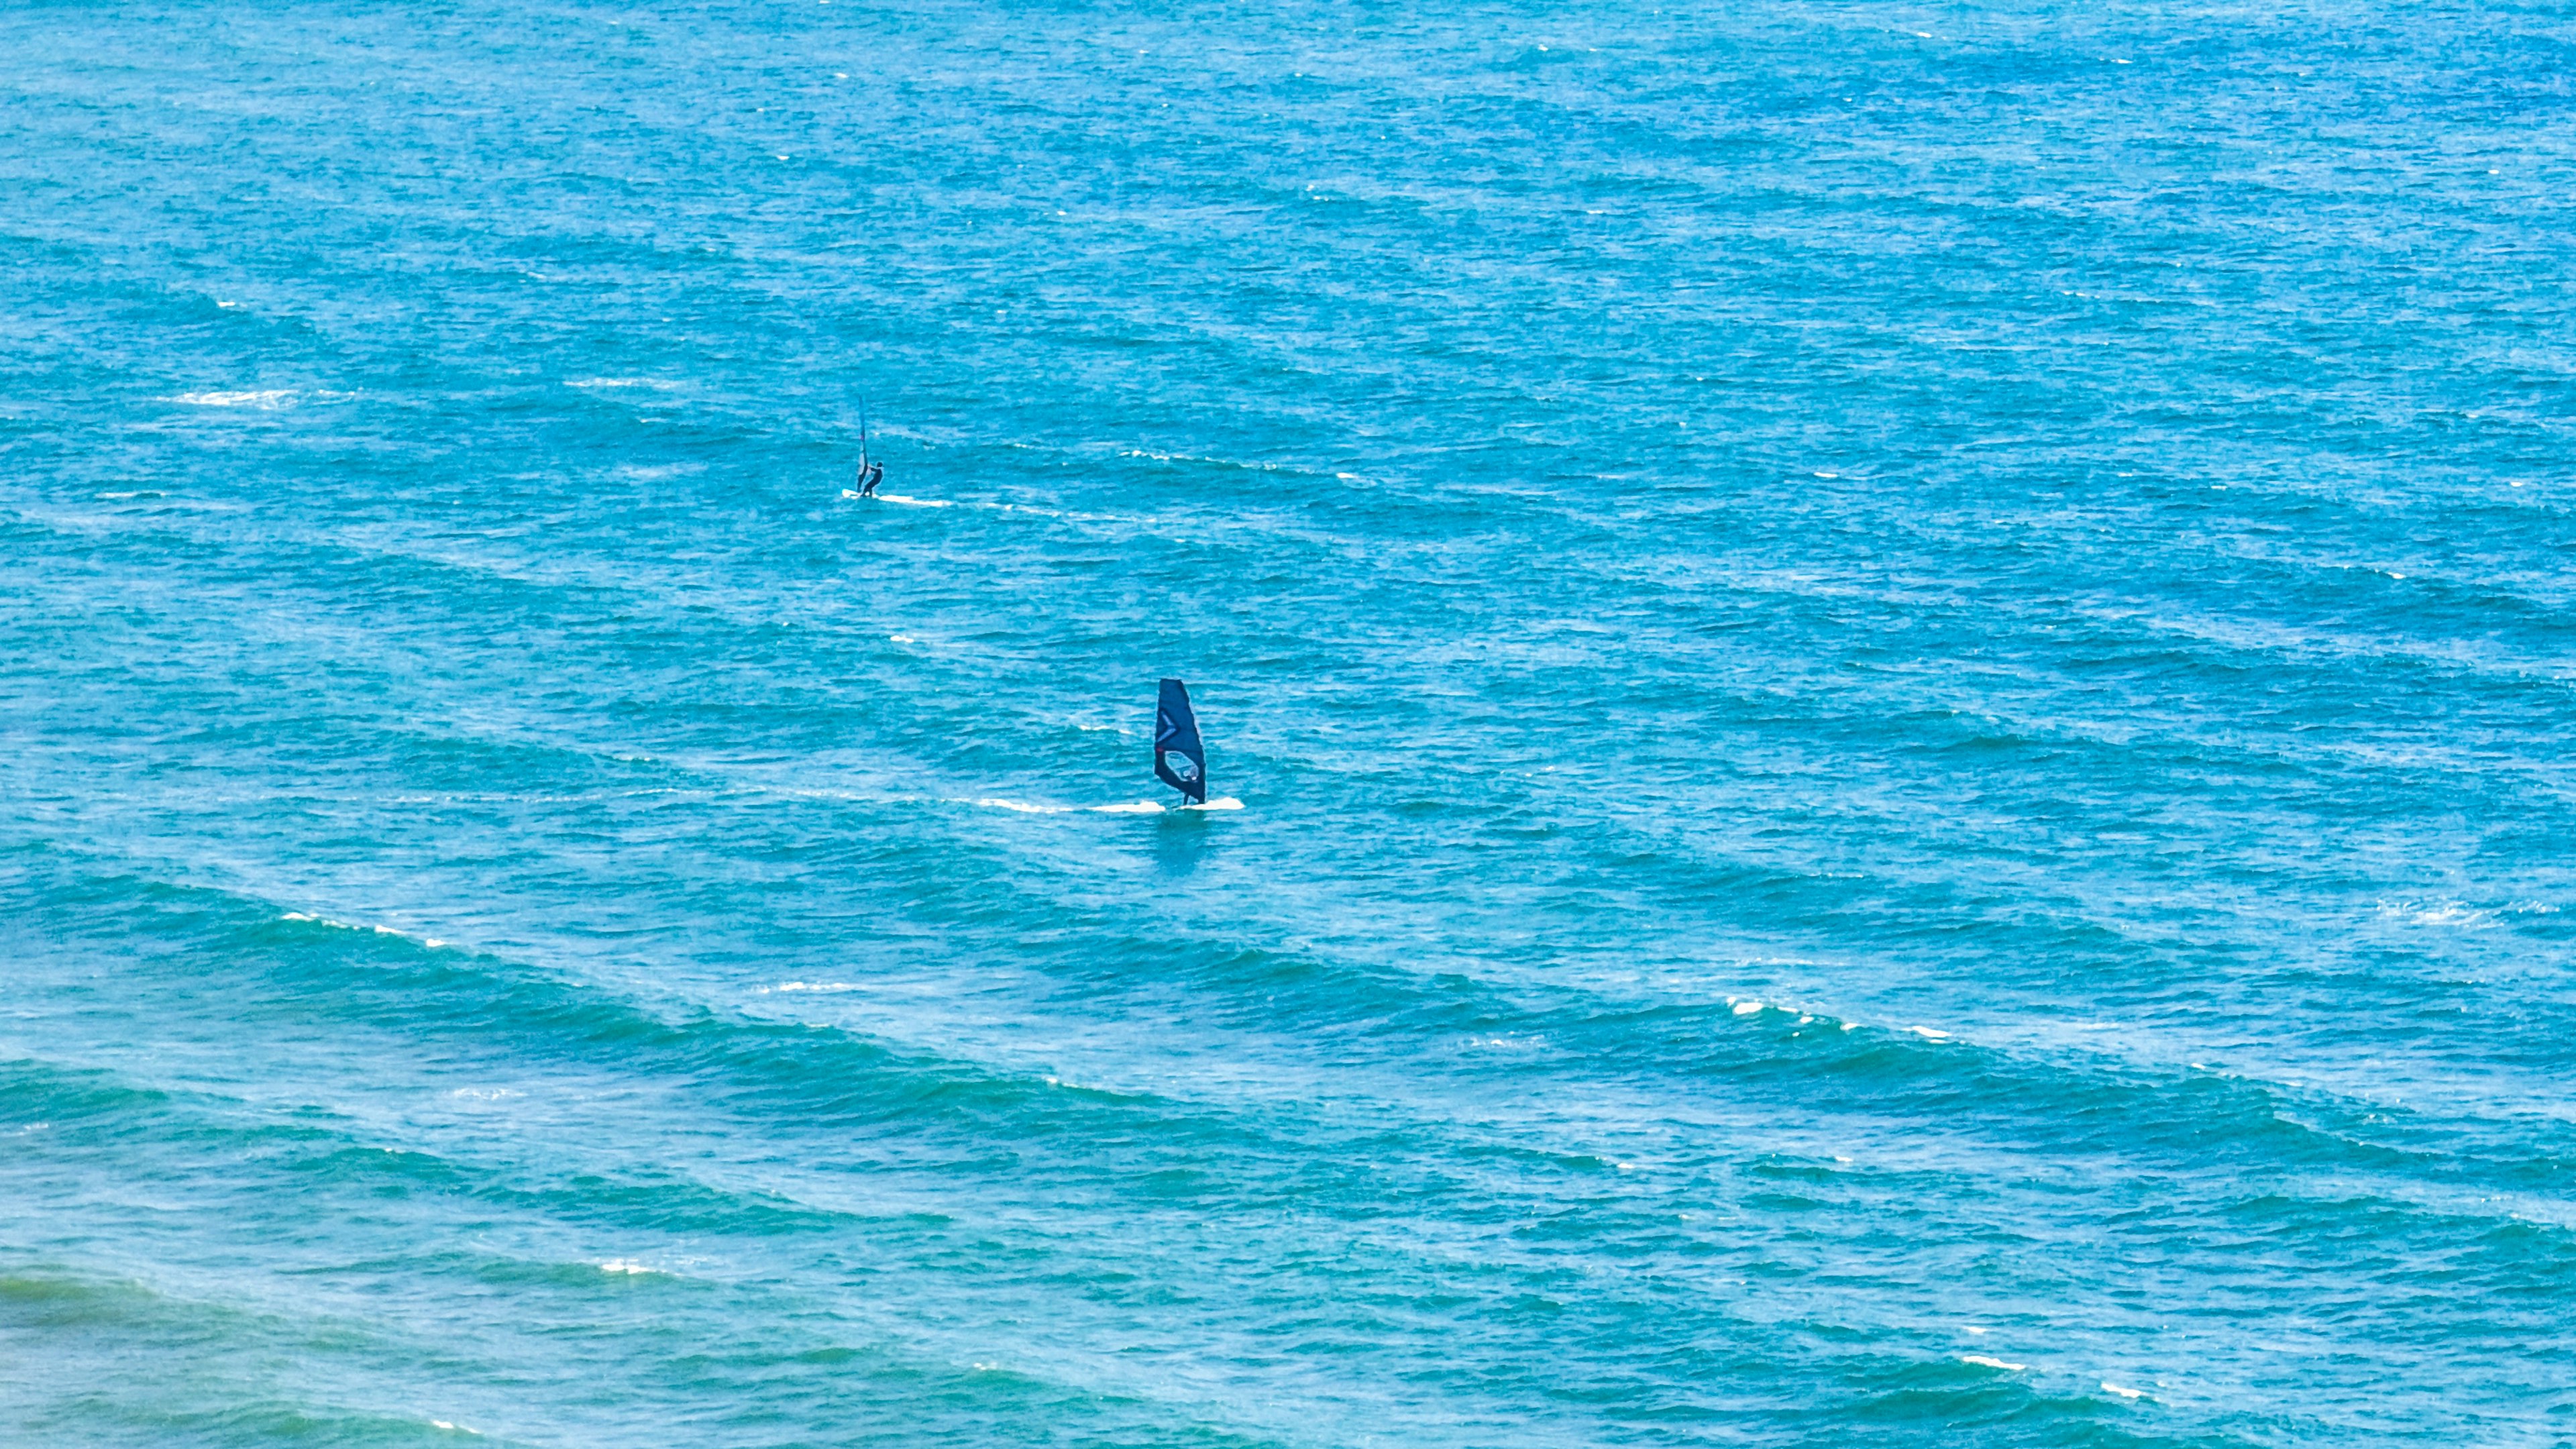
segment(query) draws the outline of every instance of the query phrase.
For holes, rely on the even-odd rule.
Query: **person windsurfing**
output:
[[[874,496],[883,476],[882,463],[872,463],[869,456],[868,441],[869,434],[866,405],[863,398],[861,406],[862,424],[862,454],[857,467],[858,496],[864,498]]]
[[[1178,679],[1160,679],[1154,738],[1153,774],[1182,793],[1183,805],[1204,805],[1207,800],[1205,751],[1184,682]]]

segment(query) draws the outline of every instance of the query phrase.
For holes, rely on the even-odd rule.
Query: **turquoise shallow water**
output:
[[[0,35],[0,1438],[32,1444],[1391,1445],[2568,1443],[2576,1439],[2576,798],[2573,794],[2576,18],[2564,7],[1546,9],[459,4],[8,8]],[[1145,740],[1158,675],[1193,681],[1226,814],[1147,814]],[[846,500],[864,396],[897,502]]]

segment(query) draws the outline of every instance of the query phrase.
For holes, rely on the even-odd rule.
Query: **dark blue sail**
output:
[[[1202,804],[1206,801],[1205,754],[1194,715],[1183,681],[1176,679],[1161,679],[1154,739],[1156,776],[1183,793],[1190,803]]]

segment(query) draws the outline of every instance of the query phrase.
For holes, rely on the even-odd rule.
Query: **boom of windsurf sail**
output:
[[[1190,804],[1204,804],[1207,798],[1205,752],[1186,689],[1181,679],[1161,679],[1154,739],[1154,772],[1159,778],[1181,792]]]

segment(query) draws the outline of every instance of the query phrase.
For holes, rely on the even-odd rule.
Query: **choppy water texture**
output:
[[[2576,1436],[2576,800],[2573,796],[2576,18],[2566,7],[1508,8],[464,4],[7,8],[0,25],[0,1438],[42,1444],[1387,1445],[2566,1443]],[[1194,682],[1226,814],[1153,814],[1144,740],[1159,674]],[[890,498],[846,499],[866,398]]]

